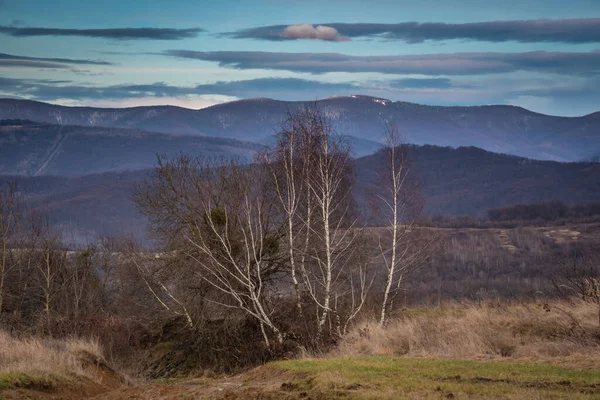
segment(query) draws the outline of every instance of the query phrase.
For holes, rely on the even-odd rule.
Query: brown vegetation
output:
[[[561,362],[588,362],[600,369],[600,358],[589,356],[597,353],[600,346],[600,328],[597,323],[597,310],[592,302],[578,301],[552,301],[522,304],[506,302],[497,304],[491,303],[486,305],[449,303],[440,308],[405,310],[386,326],[380,327],[375,320],[362,322],[332,351],[331,356],[384,355],[396,356],[488,359],[503,357],[543,360],[547,361],[556,358]]]
[[[69,339],[63,340],[32,338],[16,338],[0,330],[0,373],[26,373],[33,372],[46,375],[81,376],[93,378],[92,374],[84,368],[81,356],[102,360],[102,351],[97,340]]]
[[[125,380],[107,365],[98,341],[90,339],[57,339],[30,337],[18,338],[0,330],[0,392],[3,398],[44,398],[58,395],[62,398],[78,398],[90,396],[110,390],[124,384]]]

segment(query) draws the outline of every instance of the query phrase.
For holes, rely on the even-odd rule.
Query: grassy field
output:
[[[184,381],[173,380],[122,388],[100,395],[97,399],[110,400],[133,399],[177,399],[182,400],[205,399],[249,400],[253,399],[274,400],[310,399],[314,400],[341,399],[488,399],[600,399],[600,375],[597,370],[568,368],[544,363],[528,363],[508,361],[433,359],[383,356],[294,360],[274,362],[234,377],[217,379],[211,378],[194,379]]]
[[[21,373],[0,373],[0,399],[76,399],[91,398],[109,400],[132,399],[226,399],[230,400],[271,399],[447,399],[478,398],[509,399],[600,399],[600,372],[594,368],[573,368],[544,363],[533,363],[510,359],[494,360],[465,360],[380,356],[359,356],[355,357],[288,360],[271,363],[234,377],[160,381],[132,386],[120,385],[94,390],[62,381],[57,387],[55,381],[47,376]]]
[[[393,357],[355,357],[313,360],[301,360],[285,361],[273,363],[270,367],[294,374],[295,378],[282,383],[278,391],[288,393],[291,398],[309,397],[314,398],[396,399],[401,398],[486,398],[507,399],[564,398],[581,399],[600,398],[600,373],[596,370],[571,369],[548,364],[539,364],[493,361],[448,360]]]

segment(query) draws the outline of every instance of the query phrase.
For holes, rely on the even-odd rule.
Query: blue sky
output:
[[[285,100],[309,100],[338,95],[365,94],[396,100],[437,105],[513,104],[547,114],[577,116],[600,110],[600,0],[504,0],[339,1],[286,0],[156,1],[105,0],[100,2],[65,0],[0,0],[0,96],[32,99],[67,105],[122,106],[169,104],[198,108],[225,101],[250,97],[268,97]]]

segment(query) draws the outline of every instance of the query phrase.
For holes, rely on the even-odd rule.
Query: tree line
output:
[[[594,202],[587,204],[569,207],[562,202],[558,201],[548,201],[529,204],[519,204],[509,207],[488,210],[487,216],[490,221],[532,220],[553,221],[564,218],[575,217],[587,217],[600,215],[600,202]]]

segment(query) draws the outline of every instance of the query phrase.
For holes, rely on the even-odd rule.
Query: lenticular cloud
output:
[[[330,41],[348,41],[351,39],[346,36],[340,35],[336,28],[325,26],[317,26],[316,28],[310,24],[298,24],[286,27],[281,35],[283,37],[293,39],[316,39]]]

